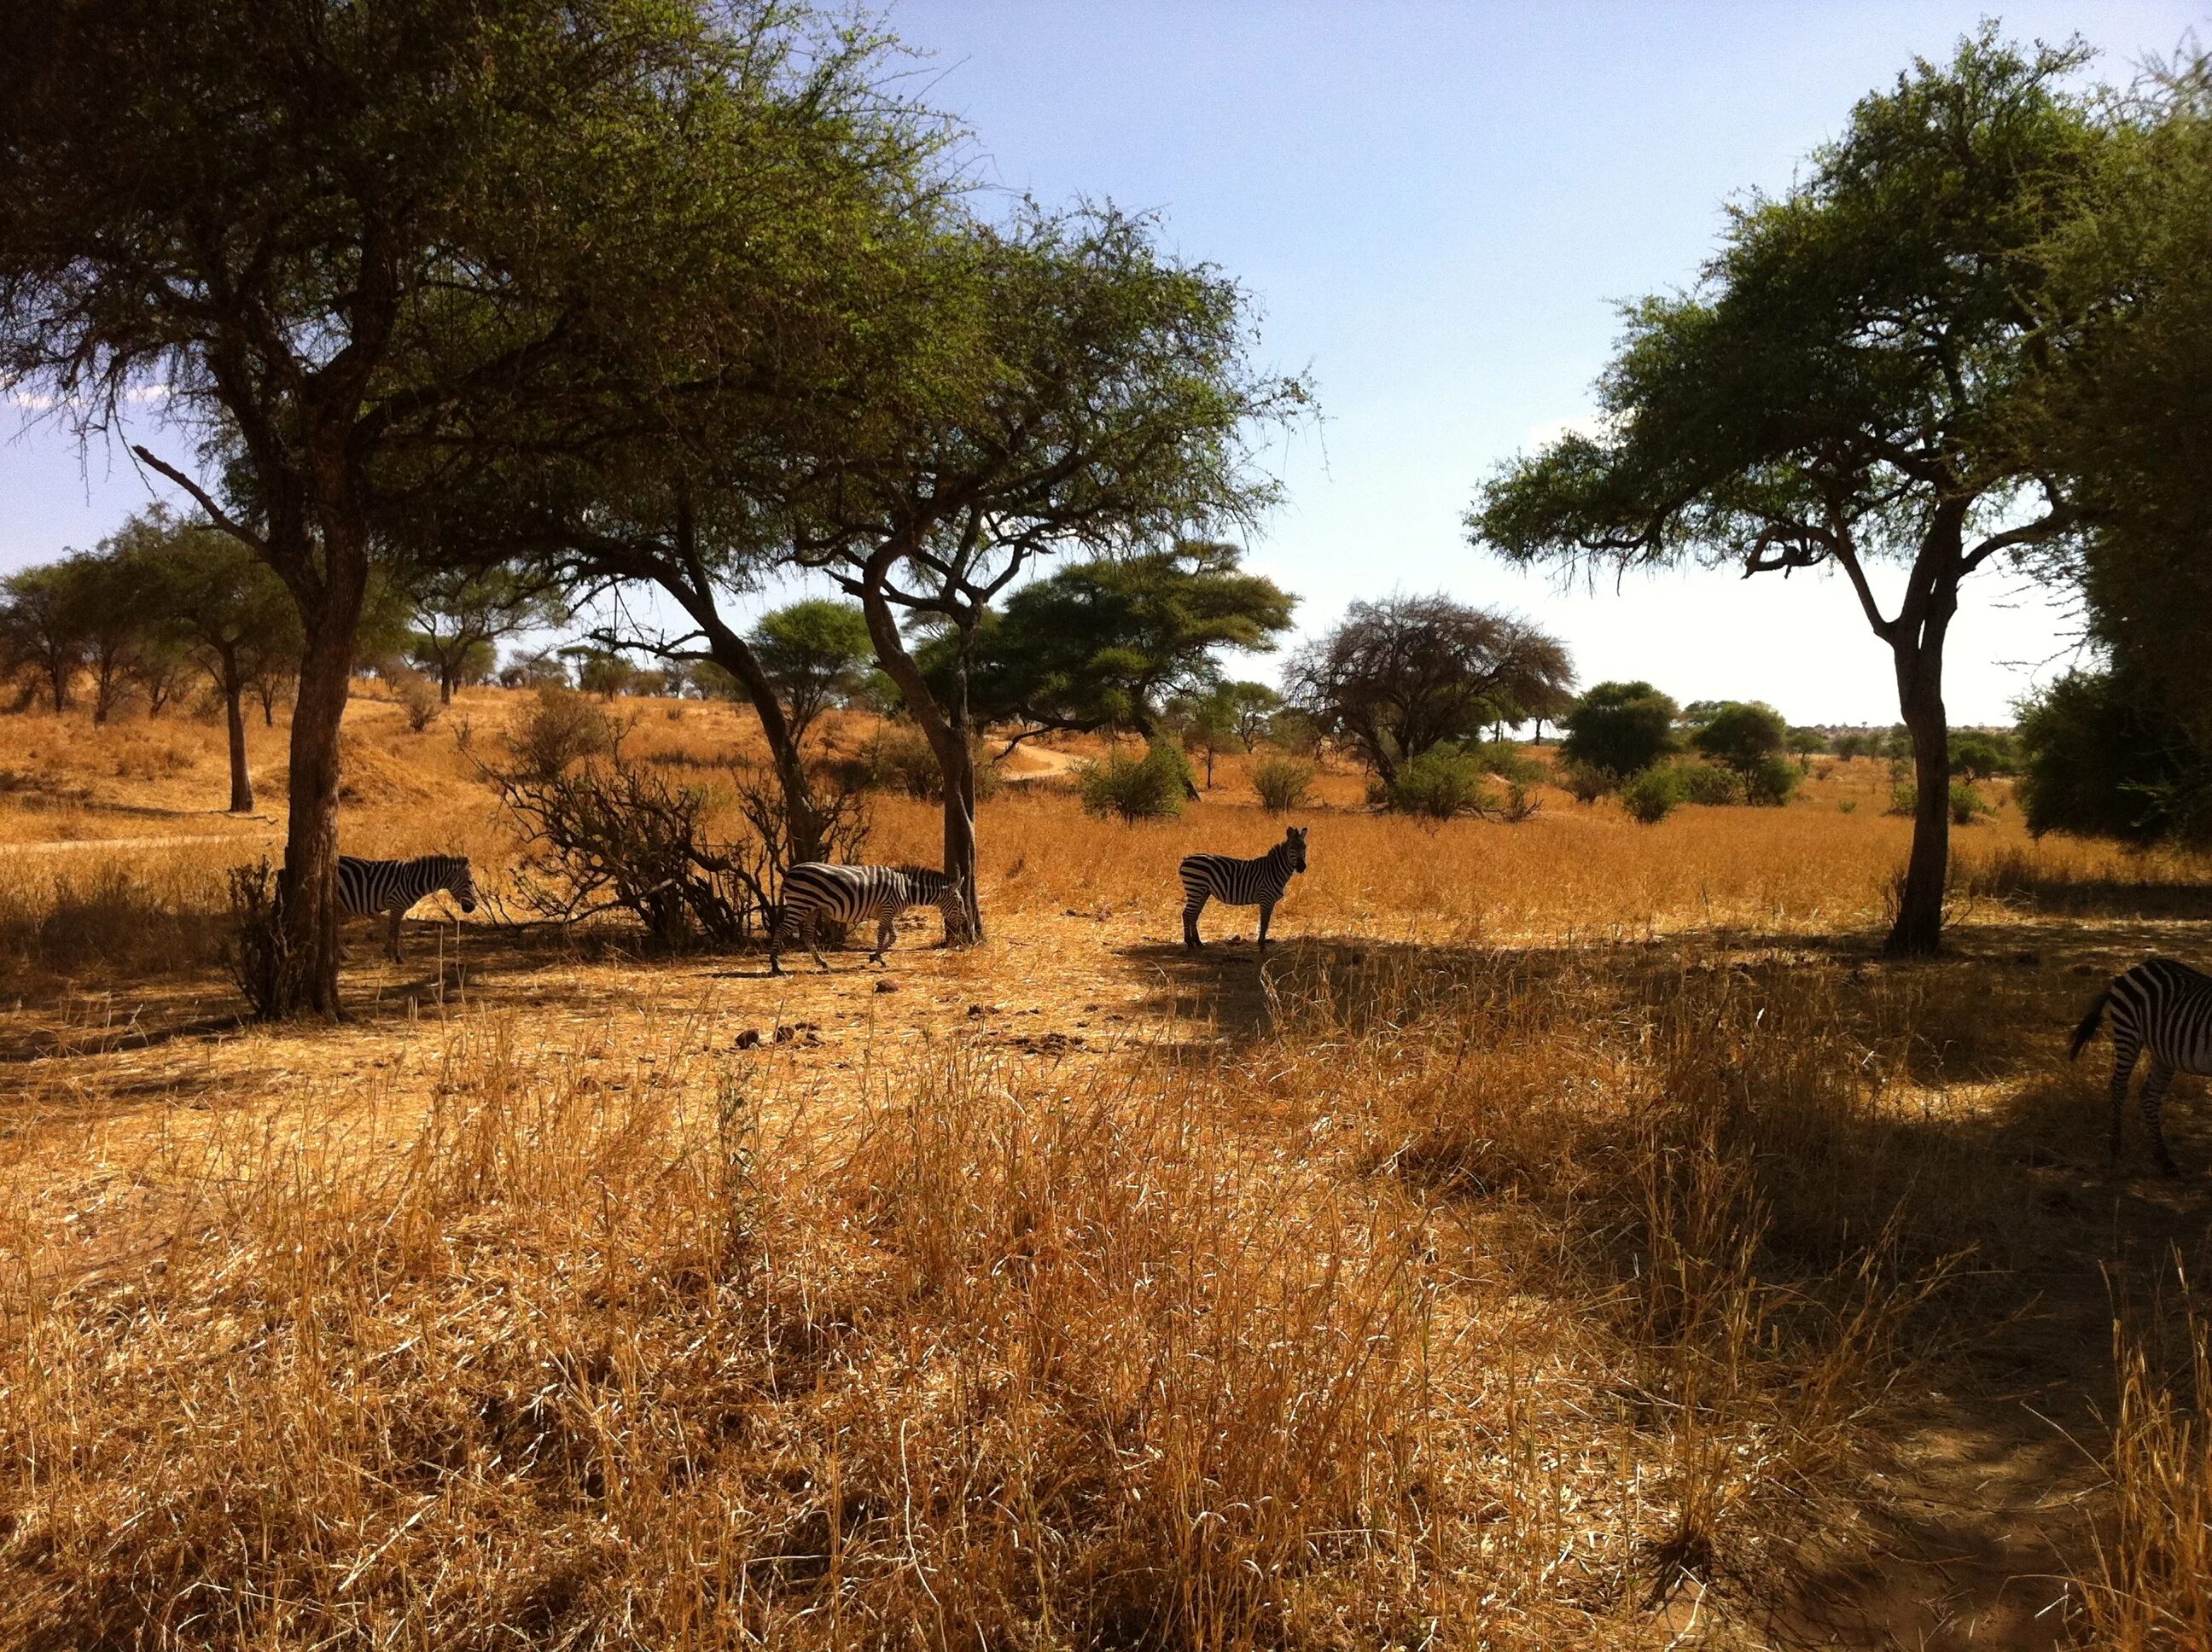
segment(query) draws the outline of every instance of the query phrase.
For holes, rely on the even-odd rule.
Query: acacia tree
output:
[[[1289,701],[1331,735],[1349,743],[1386,786],[1395,780],[1401,766],[1448,742],[1476,738],[1494,721],[1561,715],[1571,702],[1572,665],[1565,647],[1524,620],[1469,606],[1437,594],[1352,604],[1341,623],[1293,655],[1285,677]]]
[[[902,358],[919,364],[894,391],[877,423],[815,472],[793,514],[799,555],[861,603],[879,662],[931,744],[945,779],[943,867],[965,889],[969,941],[983,938],[977,888],[971,680],[980,630],[991,605],[1036,559],[1067,548],[1102,554],[1173,538],[1195,527],[1251,522],[1274,495],[1254,471],[1248,441],[1254,422],[1285,418],[1306,398],[1301,384],[1254,371],[1244,299],[1211,267],[1177,264],[1156,249],[1148,222],[1104,209],[1054,216],[1027,212],[1004,230],[977,227],[943,238],[915,291],[928,302],[884,324],[927,344]],[[949,646],[949,659],[933,683],[905,633],[910,620]]]
[[[1234,545],[1192,541],[1139,553],[1079,562],[1013,591],[978,630],[969,670],[969,696],[979,723],[1015,726],[1006,749],[1043,732],[1124,729],[1152,739],[1168,701],[1204,700],[1223,685],[1219,654],[1224,650],[1267,651],[1289,629],[1297,600],[1266,577],[1244,572]],[[959,643],[957,635],[944,632],[917,656],[933,686],[946,683]],[[1218,706],[1223,732],[1229,732],[1244,701]],[[1261,723],[1276,698],[1261,687],[1268,701]]]
[[[82,610],[76,586],[65,565],[53,562],[22,569],[0,579],[0,655],[10,671],[43,683],[52,710],[58,714],[69,709],[73,681],[84,659],[86,647]],[[19,709],[27,707],[37,690],[27,683]]]
[[[857,604],[811,598],[764,614],[748,638],[750,646],[786,711],[792,740],[803,748],[807,733],[825,710],[861,692],[872,662],[872,647],[865,618]]]
[[[2067,217],[2094,137],[2085,107],[2057,83],[2084,60],[2081,50],[2014,52],[1985,27],[1942,69],[1921,61],[1890,92],[1863,100],[1841,140],[1815,153],[1808,174],[1786,195],[1735,208],[1725,241],[1693,292],[1632,306],[1626,341],[1598,386],[1605,416],[1597,436],[1572,435],[1507,465],[1483,489],[1468,520],[1473,541],[1515,562],[1626,567],[1737,563],[1748,574],[1832,566],[1850,580],[1870,628],[1891,648],[1901,712],[1912,734],[1918,787],[1913,843],[1889,949],[1910,955],[1940,944],[1949,826],[1942,659],[1962,580],[1996,556],[2052,545],[2076,531],[2080,513],[2062,483],[2024,451],[2019,428],[2053,337],[2038,302],[2050,287],[2039,247]],[[1904,592],[1893,611],[1877,599],[1869,568],[1884,560],[1904,564]]]
[[[1673,748],[1678,707],[1673,700],[1645,681],[1599,683],[1583,694],[1561,719],[1566,732],[1561,752],[1570,762],[1597,771],[1616,783],[1651,766]]]
[[[437,678],[441,703],[448,704],[472,665],[495,660],[497,642],[524,631],[564,623],[567,615],[551,584],[502,564],[483,568],[464,566],[433,567],[404,581],[404,594],[412,626],[408,640],[408,651]]]
[[[135,589],[158,639],[182,650],[205,675],[223,708],[228,740],[231,812],[246,813],[255,808],[246,732],[244,698],[259,679],[288,672],[297,662],[302,639],[297,610],[283,584],[248,547],[211,526],[179,521],[158,507],[133,519],[115,537],[118,571]]]
[[[428,444],[463,465],[498,447],[520,410],[574,352],[592,348],[595,319],[685,253],[687,228],[783,160],[778,131],[811,119],[807,98],[817,39],[774,0],[501,0],[270,3],[266,0],[58,1],[0,9],[0,378],[44,384],[86,435],[114,427],[126,395],[158,383],[171,427],[197,436],[221,484],[143,446],[136,451],[281,577],[298,611],[304,640],[290,742],[289,827],[278,896],[289,964],[270,1011],[337,1014],[338,738],[377,538],[396,475],[442,487],[451,476],[390,463]],[[742,131],[761,142],[721,143],[714,167],[686,168],[710,134]]]

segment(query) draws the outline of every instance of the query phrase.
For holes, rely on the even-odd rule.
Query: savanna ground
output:
[[[279,822],[226,817],[219,730],[185,720],[0,718],[0,1643],[14,1646],[2203,1647],[2212,1643],[2212,1446],[2194,1409],[2210,1386],[2188,1291],[2212,1273],[2212,1112],[2187,1079],[2168,1115],[2182,1182],[2151,1174],[2135,1120],[2116,1168],[2104,1156],[2106,1046],[2070,1067],[2065,1037],[2105,976],[2152,951],[2203,959],[2212,864],[2025,838],[2014,810],[1961,831],[1951,950],[1925,963],[1881,959],[1886,891],[1906,845],[1880,764],[1826,765],[1786,810],[1688,809],[1654,829],[1551,792],[1531,821],[1424,827],[1365,814],[1356,774],[1329,773],[1307,811],[1313,851],[1261,963],[1250,911],[1208,913],[1206,953],[1180,948],[1174,865],[1195,847],[1254,853],[1280,834],[1233,761],[1180,823],[1128,828],[1086,819],[1064,788],[1067,752],[1024,752],[982,820],[988,946],[943,951],[925,914],[879,975],[851,951],[770,980],[759,954],[641,957],[626,931],[417,920],[400,966],[358,925],[342,1026],[248,1027],[222,964],[224,868],[275,851]],[[464,721],[484,750],[523,701],[485,689],[421,735],[372,697],[349,713],[346,847],[361,854],[465,851],[497,888],[515,846],[453,737]],[[746,737],[734,708],[642,702],[629,745],[706,784]],[[935,861],[932,808],[879,799],[872,857]],[[282,799],[282,731],[253,728],[258,789]]]

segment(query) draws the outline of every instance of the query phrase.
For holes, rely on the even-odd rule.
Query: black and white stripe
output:
[[[1261,857],[1248,859],[1205,853],[1187,856],[1180,864],[1180,875],[1186,896],[1182,916],[1186,947],[1200,948],[1197,919],[1210,898],[1228,905],[1260,907],[1259,946],[1265,947],[1272,912],[1283,896],[1292,877],[1306,869],[1307,828],[1290,827],[1283,841]]]
[[[2140,1100],[2155,1162],[2168,1176],[2179,1173],[2163,1138],[2162,1111],[2166,1092],[2177,1073],[2212,1074],[2212,978],[2172,959],[2155,957],[2117,976],[2092,1005],[2074,1034],[2069,1054],[2075,1059],[2109,1014],[2115,1056],[2111,1082],[2110,1153],[2117,1160],[2121,1146],[2123,1115],[2130,1077],[2141,1054],[2148,1049],[2152,1063]]]
[[[337,866],[338,893],[343,911],[355,916],[389,913],[389,952],[393,962],[401,962],[400,926],[404,913],[421,901],[441,890],[452,893],[465,914],[475,911],[477,898],[469,859],[460,856],[429,856],[402,860],[380,860],[340,856]]]
[[[826,971],[830,967],[819,950],[817,924],[823,917],[848,927],[872,916],[878,922],[877,942],[870,961],[880,963],[895,938],[894,920],[910,906],[935,905],[943,915],[948,943],[965,928],[965,908],[958,882],[935,870],[909,865],[891,867],[810,862],[792,866],[784,879],[782,912],[770,938],[770,972],[781,975],[780,952],[787,933],[802,933],[816,962]]]

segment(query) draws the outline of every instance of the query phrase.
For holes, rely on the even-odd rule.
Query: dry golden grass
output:
[[[1267,964],[1237,944],[1181,952],[1173,866],[1195,847],[1255,852],[1279,835],[1232,761],[1182,821],[1135,828],[1085,820],[1056,776],[1074,741],[984,810],[986,949],[940,953],[904,936],[885,995],[851,970],[767,981],[756,958],[636,958],[617,925],[573,935],[417,923],[408,967],[383,965],[362,932],[346,1027],[244,1029],[220,1018],[221,867],[271,841],[33,849],[47,812],[0,795],[1,967],[16,1007],[1,1026],[0,1642],[28,1646],[1759,1646],[1793,1636],[1837,1643],[2050,1645],[2055,1594],[1875,1588],[2014,1517],[1911,1476],[1917,1441],[2014,1449],[2020,1391],[2087,1442],[2111,1379],[2098,1256],[2118,1224],[2202,1245],[2202,1195],[2103,1169],[2100,1073],[2057,1059],[2094,978],[2212,908],[2207,865],[2025,838],[2014,811],[1961,833],[1955,957],[1890,968],[1872,953],[1905,835],[1878,764],[1838,765],[1788,810],[1689,810],[1651,829],[1553,793],[1532,822],[1422,828],[1350,810],[1358,777],[1334,773]],[[2195,1390],[2133,1352],[2092,1515],[2030,1572],[2072,1565],[2082,1637],[2147,1649],[2203,1639],[2203,1333]],[[463,848],[495,885],[514,853],[449,728],[493,738],[520,697],[477,690],[422,735],[374,701],[350,713],[347,847],[374,853]],[[44,774],[96,836],[172,836],[121,811],[222,801],[219,728],[0,719],[0,768]],[[705,784],[748,738],[732,708],[629,705],[631,748]],[[934,811],[890,798],[876,805],[876,857],[934,860]],[[175,741],[192,761],[145,781],[101,773],[125,737]],[[1907,1483],[1970,1505],[1922,1530]],[[2185,1100],[2172,1115],[2185,1163],[2211,1142]],[[1250,933],[1249,912],[1212,912],[1210,938]]]

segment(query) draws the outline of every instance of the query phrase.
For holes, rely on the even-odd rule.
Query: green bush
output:
[[[1796,764],[1782,756],[1771,756],[1741,774],[1747,802],[1755,805],[1780,806],[1788,804],[1801,781],[1803,773]]]
[[[1578,803],[1589,804],[1617,789],[1620,782],[1610,772],[1595,766],[1569,760],[1562,766],[1558,777],[1559,782]]]
[[[1970,782],[1962,780],[1953,783],[1949,791],[1949,807],[1953,823],[1960,826],[1969,826],[1995,813],[1995,805]]]
[[[1179,747],[1168,740],[1152,742],[1139,758],[1115,750],[1104,762],[1081,765],[1078,771],[1078,786],[1084,808],[1097,816],[1115,815],[1127,822],[1177,817],[1193,787],[1192,770]]]
[[[921,801],[942,802],[945,787],[940,766],[925,733],[917,726],[908,723],[890,725],[878,730],[860,750],[846,779],[869,790],[902,793]],[[986,801],[1003,788],[1003,775],[996,765],[988,761],[979,740],[972,750],[977,799]]]
[[[1394,779],[1379,788],[1381,805],[1390,811],[1442,821],[1482,807],[1489,790],[1486,773],[1480,761],[1469,754],[1448,750],[1429,752],[1402,765]]]
[[[1253,765],[1249,776],[1265,809],[1271,813],[1285,813],[1303,806],[1317,771],[1316,765],[1298,758],[1276,756],[1265,758]]]
[[[1522,747],[1511,742],[1497,741],[1478,744],[1466,752],[1484,772],[1496,775],[1511,785],[1525,787],[1539,784],[1549,778],[1549,772],[1543,762],[1528,756]]]
[[[1571,764],[1609,774],[1616,783],[1648,769],[1674,747],[1674,724],[1679,714],[1675,701],[1644,681],[1601,683],[1584,694],[1565,716],[1563,750]]]
[[[1911,817],[1917,814],[1917,790],[1916,784],[1908,780],[1893,783],[1888,813],[1893,816]]]
[[[1653,766],[1636,774],[1620,787],[1619,796],[1624,809],[1634,819],[1644,824],[1655,824],[1667,817],[1684,799],[1683,768],[1669,766]]]
[[[1727,769],[1709,763],[1690,762],[1675,766],[1669,771],[1677,777],[1681,801],[1706,805],[1723,805],[1736,803],[1740,795],[1737,778]]]

